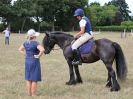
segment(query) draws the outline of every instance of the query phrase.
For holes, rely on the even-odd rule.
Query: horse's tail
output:
[[[117,77],[121,80],[125,80],[127,75],[127,67],[124,55],[122,50],[119,44],[115,42],[113,42],[113,45],[115,49],[115,55],[116,67]]]

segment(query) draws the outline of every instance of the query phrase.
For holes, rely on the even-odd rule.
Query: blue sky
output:
[[[133,0],[125,0],[128,5],[129,9],[132,13],[133,15]],[[95,2],[99,2],[101,5],[105,5],[103,4],[110,2],[108,1],[113,1],[111,0],[89,0],[89,3],[97,1]]]

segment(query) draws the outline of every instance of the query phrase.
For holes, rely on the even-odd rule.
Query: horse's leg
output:
[[[108,77],[106,87],[112,87],[111,76],[109,72],[108,73]]]
[[[71,61],[67,61],[68,65],[69,65],[69,69],[70,79],[68,82],[65,83],[68,85],[72,85],[76,84],[75,75],[74,76],[73,65],[72,66]]]
[[[111,91],[116,91],[120,90],[120,87],[117,80],[116,81],[116,76],[115,72],[112,67],[112,64],[111,63],[107,63],[106,65],[108,72],[111,77],[110,81],[111,80],[112,81],[111,85],[112,83]]]
[[[76,75],[76,82],[78,83],[82,83],[82,78],[81,78],[78,65],[75,65],[74,67]]]

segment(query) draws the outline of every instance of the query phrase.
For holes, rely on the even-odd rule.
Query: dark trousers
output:
[[[5,37],[5,45],[9,45],[9,37]]]

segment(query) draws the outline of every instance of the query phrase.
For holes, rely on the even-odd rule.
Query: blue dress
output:
[[[33,41],[27,42],[27,41],[23,43],[25,44],[23,44],[26,51],[25,62],[25,78],[26,80],[37,81],[41,81],[41,71],[40,62],[39,58],[34,58],[34,55],[38,55],[39,53],[39,49],[38,51],[37,46],[40,44],[36,41]]]

